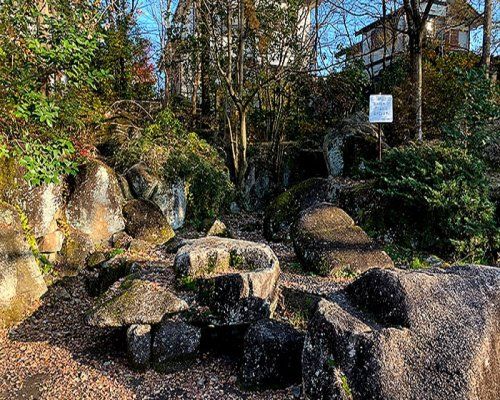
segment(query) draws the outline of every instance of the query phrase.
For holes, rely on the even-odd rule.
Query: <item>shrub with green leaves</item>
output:
[[[412,249],[433,252],[448,260],[458,260],[474,262],[490,262],[499,243],[498,227],[494,219],[494,207],[488,197],[489,188],[484,176],[484,166],[481,161],[459,148],[448,147],[439,143],[390,149],[385,155],[383,163],[370,163],[365,175],[375,180],[375,186],[379,199],[376,209],[371,215],[369,225],[380,233],[391,231],[395,243]]]
[[[140,161],[145,162],[154,173],[161,177],[167,182],[173,183],[180,179],[184,179],[189,186],[188,213],[193,222],[201,222],[206,218],[215,218],[231,197],[233,190],[228,171],[223,159],[216,149],[195,134],[187,131],[181,123],[170,110],[164,110],[157,117],[155,122],[150,125],[139,135],[133,139],[124,143],[118,148],[113,157],[117,168],[123,171]]]

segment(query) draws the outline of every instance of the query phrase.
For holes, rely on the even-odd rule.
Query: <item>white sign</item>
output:
[[[392,95],[370,95],[369,123],[393,123],[393,99]]]

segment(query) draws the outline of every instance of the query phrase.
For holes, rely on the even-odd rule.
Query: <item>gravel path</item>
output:
[[[127,366],[124,349],[120,348],[119,341],[107,332],[87,326],[84,322],[85,313],[95,300],[88,296],[85,290],[83,277],[63,279],[52,286],[35,314],[9,331],[0,329],[0,399],[69,399],[270,399],[293,399],[297,394],[297,388],[277,391],[255,392],[244,392],[237,386],[238,361],[228,357],[205,354],[188,370],[169,374],[160,374],[150,370],[143,373],[133,371]],[[270,243],[281,262],[283,270],[282,284],[319,293],[326,293],[339,287],[338,283],[322,278],[308,276],[297,270],[296,262],[291,245]],[[262,237],[262,214],[229,217],[225,221],[235,237],[267,243]]]

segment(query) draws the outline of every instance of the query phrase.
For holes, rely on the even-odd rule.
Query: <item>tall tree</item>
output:
[[[414,85],[414,97],[415,121],[415,135],[419,141],[423,141],[422,121],[423,123],[422,104],[423,81],[422,58],[423,43],[425,36],[425,30],[431,9],[436,2],[435,0],[428,0],[426,4],[421,2],[421,0],[404,0],[403,4],[405,12],[407,25],[407,32],[409,40],[409,47],[410,59],[412,70],[412,78]]]
[[[247,122],[249,113],[254,105],[256,96],[260,91],[280,81],[286,76],[308,70],[313,64],[315,39],[310,30],[310,8],[300,1],[287,2],[286,6],[274,0],[255,1],[251,0],[202,0],[202,12],[198,17],[210,39],[210,57],[215,67],[219,81],[225,95],[225,112],[229,135],[229,143],[233,164],[233,172],[239,187],[243,187],[247,169],[247,149],[248,143]],[[231,126],[234,114],[236,118],[236,130]]]
[[[489,77],[489,72],[491,60],[491,46],[492,36],[493,16],[492,18],[493,10],[493,0],[484,0],[484,11],[483,34],[482,57],[481,61],[482,65],[486,67],[486,73]]]

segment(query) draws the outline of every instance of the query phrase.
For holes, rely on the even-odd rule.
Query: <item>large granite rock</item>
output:
[[[150,325],[131,325],[127,330],[126,336],[127,338],[127,353],[132,366],[138,369],[146,369],[149,365],[151,357],[152,340],[151,327]]]
[[[311,178],[292,187],[272,201],[266,210],[264,221],[264,234],[266,239],[276,241],[288,239],[290,227],[301,211],[315,204],[331,200],[333,196],[331,185],[327,179],[319,178]]]
[[[145,325],[158,324],[165,315],[172,315],[186,310],[188,307],[187,303],[173,294],[165,284],[153,281],[146,278],[136,278],[132,275],[121,280],[100,297],[97,302],[88,315],[87,321],[90,325],[100,327],[119,327],[136,324]]]
[[[369,124],[369,119],[367,114],[363,112],[358,112],[345,119],[337,130],[331,132],[325,136],[323,144],[323,153],[328,169],[330,176],[339,176],[352,173],[362,166],[363,161],[376,159],[378,155],[378,130],[375,124]],[[383,148],[388,146],[383,141]]]
[[[63,185],[58,185],[51,183],[29,188],[23,193],[20,199],[20,203],[32,229],[32,232],[35,238],[40,238],[53,233],[58,230],[57,218],[61,217],[64,203],[63,193],[64,189]]]
[[[69,225],[85,234],[89,235],[95,244],[99,245],[109,240],[114,233],[121,231],[126,227],[122,213],[122,206],[123,198],[119,184],[115,173],[107,166],[101,162],[94,160],[88,163],[77,176],[75,187],[70,197],[66,211],[66,217]]]
[[[175,234],[167,219],[163,214],[159,207],[151,201],[135,199],[128,202],[123,206],[123,213],[126,221],[125,228],[127,233],[136,239],[143,240],[156,245],[162,244],[167,242],[175,236]]]
[[[166,319],[160,324],[155,331],[152,349],[153,362],[156,369],[162,371],[169,372],[188,367],[199,352],[201,336],[201,330],[182,321],[176,321]]]
[[[31,311],[34,305],[47,290],[45,282],[34,257],[26,241],[19,216],[15,208],[0,201],[0,326],[8,326],[20,320],[26,314]]]
[[[373,269],[366,273],[340,293],[332,297],[332,301],[322,300],[309,324],[303,355],[303,379],[306,399],[374,399],[395,400],[424,399],[490,400],[497,399],[500,392],[500,269],[480,266],[462,266],[444,270],[410,271]]]
[[[292,228],[291,232],[295,251],[304,269],[323,275],[337,274],[346,275],[356,274],[375,267],[386,268],[395,266],[389,256],[379,248],[361,228],[355,225],[354,221],[341,209],[336,207],[329,203],[321,203],[302,212],[299,218]]]
[[[130,185],[131,190],[136,197],[147,200],[150,200],[159,207],[174,230],[180,228],[185,224],[188,191],[185,182],[181,180],[170,184],[153,175],[145,163],[141,162],[129,168],[125,175]]]
[[[246,387],[254,389],[260,389],[285,387],[301,381],[301,359],[304,340],[304,335],[288,324],[272,320],[261,320],[250,327],[245,336],[244,343],[244,352],[241,373],[241,382]]]
[[[63,275],[72,276],[77,274],[87,266],[87,259],[95,250],[95,245],[91,236],[73,228],[67,230],[67,235],[64,239],[60,254],[58,256],[58,261],[57,263],[59,271]]]
[[[249,323],[259,319],[271,317],[275,309],[278,292],[278,280],[280,272],[278,259],[269,247],[262,244],[238,240],[214,237],[208,237],[200,239],[193,240],[178,250],[174,263],[174,269],[181,279],[191,278],[196,280],[200,303],[209,307],[221,324],[228,324]]]

